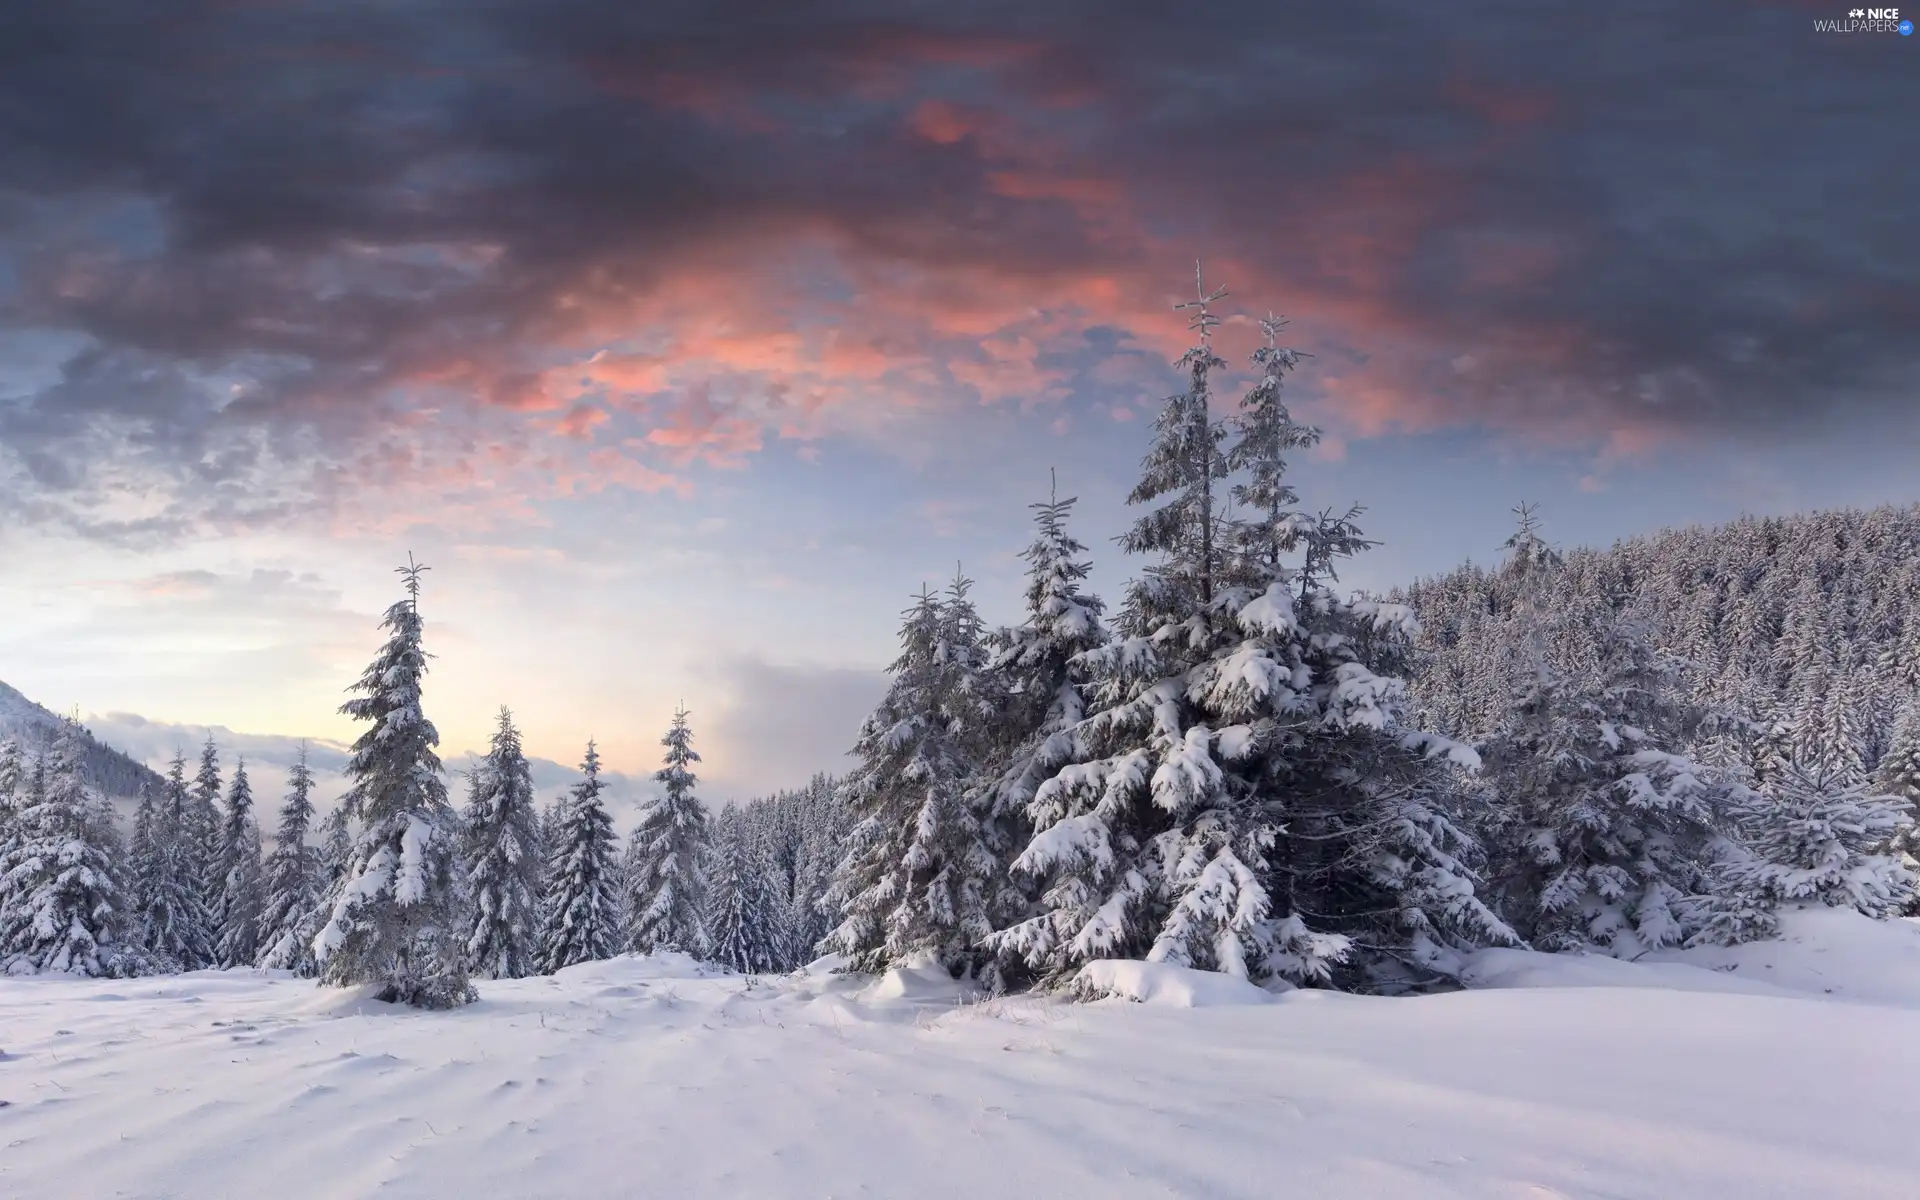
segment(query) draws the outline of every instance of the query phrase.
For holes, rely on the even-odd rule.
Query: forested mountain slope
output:
[[[1687,527],[1624,540],[1607,550],[1570,550],[1541,603],[1564,612],[1598,604],[1645,619],[1656,647],[1687,662],[1684,678],[1692,696],[1718,712],[1760,722],[1781,745],[1857,759],[1858,771],[1875,770],[1920,687],[1920,505],[1741,519],[1719,527]],[[1496,726],[1525,658],[1516,648],[1521,580],[1514,571],[1471,564],[1405,589],[1423,627],[1416,694],[1429,719],[1450,735],[1472,738]],[[1703,740],[1725,752],[1732,742],[1709,725]]]
[[[126,799],[137,796],[143,784],[160,785],[160,776],[122,752],[100,742],[88,733],[84,764],[87,782],[109,797]],[[57,715],[31,700],[4,682],[0,682],[0,739],[15,738],[29,754],[43,752],[50,748],[62,722]]]

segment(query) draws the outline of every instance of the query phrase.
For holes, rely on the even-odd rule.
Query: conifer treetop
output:
[[[656,772],[654,778],[676,796],[691,791],[698,781],[697,776],[688,767],[703,760],[691,745],[690,713],[682,704],[677,707],[668,731],[660,742],[666,749],[662,768]]]
[[[246,767],[244,756],[237,756],[234,774],[228,788],[231,804],[231,798],[241,798],[250,804],[251,798],[251,789]]]
[[[1211,347],[1211,332],[1220,322],[1208,305],[1226,294],[1224,287],[1206,292],[1200,264],[1196,263],[1196,299],[1175,305],[1176,309],[1194,309],[1189,327],[1201,336],[1174,364],[1189,373],[1187,388],[1168,397],[1154,425],[1154,439],[1141,465],[1141,476],[1126,498],[1129,505],[1145,505],[1168,498],[1136,519],[1118,541],[1124,552],[1157,554],[1163,560],[1147,569],[1147,578],[1130,588],[1126,623],[1144,632],[1161,626],[1170,611],[1186,608],[1184,596],[1195,596],[1201,610],[1210,610],[1222,570],[1225,532],[1216,505],[1216,483],[1227,478],[1231,471],[1221,450],[1224,428],[1211,417],[1211,372],[1226,365]]]
[[[202,748],[199,769],[195,781],[198,798],[206,800],[217,798],[221,784],[219,769],[218,747],[215,739],[210,732]]]
[[[1228,295],[1226,286],[1219,286],[1210,293],[1205,289],[1202,262],[1196,259],[1195,269],[1196,299],[1189,301],[1179,302],[1173,306],[1176,311],[1193,310],[1188,326],[1189,330],[1199,332],[1201,346],[1209,345],[1212,332],[1222,321],[1210,311],[1210,305]]]
[[[1295,420],[1283,399],[1284,376],[1307,355],[1279,344],[1278,338],[1288,322],[1270,312],[1260,323],[1266,343],[1251,355],[1262,376],[1243,397],[1233,422],[1240,436],[1226,454],[1228,468],[1247,471],[1247,478],[1229,491],[1234,501],[1251,511],[1251,519],[1234,523],[1233,532],[1243,559],[1240,565],[1246,581],[1257,591],[1290,577],[1281,559],[1311,537],[1316,527],[1313,519],[1295,511],[1300,498],[1286,479],[1289,453],[1319,444],[1320,430]]]
[[[431,569],[426,564],[416,562],[411,551],[409,551],[407,565],[395,569],[395,573],[401,575],[410,603],[416,607],[421,586],[421,575]]]
[[[1558,566],[1561,561],[1559,554],[1553,550],[1540,534],[1538,516],[1540,504],[1523,502],[1510,509],[1517,519],[1517,529],[1502,544],[1501,548],[1508,552],[1506,570],[1513,575],[1522,577],[1538,569]]]

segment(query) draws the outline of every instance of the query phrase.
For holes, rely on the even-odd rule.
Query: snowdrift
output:
[[[1730,947],[1705,947],[1654,952],[1630,963],[1600,955],[1551,954],[1505,949],[1484,950],[1470,956],[1463,980],[1471,988],[1611,987],[1778,996],[1811,996],[1920,1009],[1920,920],[1874,921],[1849,910],[1817,906],[1790,907],[1781,911],[1779,938]]]
[[[0,1195],[40,1198],[270,1196],[739,1197],[1051,1195],[1117,1197],[1582,1197],[1903,1198],[1916,1194],[1909,1140],[1920,1114],[1920,927],[1823,910],[1790,914],[1780,942],[1631,963],[1489,951],[1472,963],[1479,989],[1414,999],[1357,998],[1303,990],[1281,994],[1160,964],[1095,963],[1087,980],[1113,999],[1084,1005],[1030,997],[983,1001],[919,966],[876,979],[835,972],[830,961],[788,977],[740,977],[673,955],[622,958],[523,981],[482,983],[480,1003],[449,1013],[418,1013],[271,973],[236,971],[128,981],[0,980]]]
[[[1275,995],[1251,983],[1219,974],[1166,964],[1126,960],[1102,960],[1089,963],[1075,977],[1074,990],[1086,999],[1118,999],[1164,1007],[1187,1008],[1206,1006],[1264,1004],[1273,1001]]]

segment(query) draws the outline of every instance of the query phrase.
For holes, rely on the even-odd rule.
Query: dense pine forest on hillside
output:
[[[1614,611],[1643,617],[1656,646],[1686,663],[1683,683],[1687,696],[1713,711],[1765,724],[1777,749],[1795,748],[1855,772],[1874,772],[1897,743],[1920,684],[1920,505],[1864,511],[1832,511],[1788,517],[1747,518],[1716,528],[1692,527],[1624,540],[1608,551],[1568,551],[1549,604],[1572,609],[1599,597]],[[1475,739],[1498,726],[1526,657],[1513,651],[1525,581],[1512,571],[1467,566],[1408,588],[1404,597],[1420,615],[1420,659],[1413,679],[1424,716],[1449,735]],[[1737,765],[1735,727],[1721,724],[1705,739],[1706,753],[1722,765]]]
[[[160,777],[148,767],[119,750],[100,742],[89,733],[85,736],[84,773],[87,783],[105,796],[125,800],[136,798],[143,787],[157,785]],[[15,741],[32,754],[50,751],[64,724],[60,717],[30,700],[4,682],[0,682],[0,739]]]
[[[1166,401],[1130,500],[1139,517],[1118,542],[1142,567],[1115,605],[1089,591],[1089,551],[1071,532],[1072,498],[1037,502],[1023,612],[1013,626],[986,622],[963,575],[907,607],[888,694],[859,731],[848,776],[712,813],[701,796],[691,714],[677,713],[662,740],[661,792],[621,846],[601,794],[597,748],[585,745],[579,784],[543,811],[511,713],[503,709],[487,755],[451,796],[431,722],[420,567],[409,562],[379,650],[342,710],[361,724],[341,803],[320,821],[309,773],[297,769],[276,813],[213,742],[144,785],[131,831],[120,830],[87,768],[88,735],[68,722],[48,747],[0,746],[0,964],[11,973],[123,974],[261,965],[436,1009],[473,1000],[473,980],[524,977],[630,952],[682,951],[742,972],[787,971],[827,953],[855,971],[937,966],[991,990],[1042,988],[1100,995],[1106,960],[1146,960],[1260,983],[1394,993],[1461,986],[1464,955],[1499,945],[1616,954],[1768,938],[1783,906],[1830,905],[1891,917],[1913,904],[1912,815],[1920,786],[1920,508],[1768,519],[1633,539],[1607,551],[1555,552],[1527,508],[1497,568],[1467,567],[1385,599],[1341,591],[1340,564],[1369,548],[1358,508],[1306,508],[1286,478],[1288,458],[1318,440],[1283,403],[1285,380],[1303,361],[1269,319],[1253,385],[1221,420],[1213,292],[1194,300],[1186,387]]]

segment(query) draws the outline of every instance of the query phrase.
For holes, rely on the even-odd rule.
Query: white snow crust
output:
[[[549,977],[482,983],[479,1003],[450,1012],[415,1012],[272,972],[230,971],[124,981],[39,977],[0,981],[0,1197],[111,1197],[977,1197],[981,1196],[1466,1198],[1909,1198],[1916,1194],[1911,1136],[1920,1116],[1920,925],[1822,909],[1787,913],[1781,940],[1727,950],[1669,953],[1637,962],[1492,950],[1472,959],[1469,991],[1409,999],[1261,989],[1160,964],[1093,964],[1109,1002],[978,998],[918,965],[879,979],[835,973],[827,960],[789,977],[740,977],[671,953],[586,964]]]
[[[1098,999],[1115,999],[1164,1007],[1189,1008],[1208,1006],[1262,1004],[1275,1000],[1275,995],[1241,978],[1164,963],[1129,960],[1094,960],[1078,971],[1075,982],[1081,995]]]

